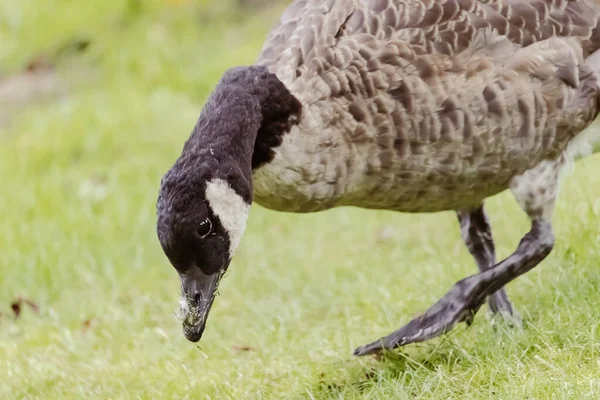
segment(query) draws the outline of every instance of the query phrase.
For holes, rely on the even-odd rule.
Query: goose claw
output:
[[[444,334],[453,329],[458,323],[465,322],[470,327],[476,313],[485,302],[485,296],[477,296],[477,276],[472,276],[456,283],[447,294],[421,316],[415,318],[403,327],[389,335],[369,344],[357,348],[353,354],[359,356],[379,353],[409,344],[428,340]]]

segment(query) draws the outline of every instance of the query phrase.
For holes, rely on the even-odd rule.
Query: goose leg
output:
[[[476,313],[488,297],[510,282],[534,268],[551,252],[554,244],[551,222],[551,216],[554,205],[558,183],[558,174],[562,163],[557,161],[544,161],[536,167],[511,180],[511,189],[515,197],[532,221],[531,229],[521,240],[515,252],[504,260],[487,270],[460,280],[435,304],[423,315],[414,319],[402,328],[379,340],[356,349],[354,354],[361,356],[386,350],[416,342],[421,342],[441,335],[451,330],[457,323],[464,322],[470,325]]]
[[[461,229],[461,235],[468,249],[475,260],[480,272],[486,271],[493,267],[496,263],[495,248],[490,225],[486,214],[483,205],[469,211],[458,211],[457,214]],[[503,287],[488,298],[488,305],[493,314],[504,313],[513,315],[513,308]]]

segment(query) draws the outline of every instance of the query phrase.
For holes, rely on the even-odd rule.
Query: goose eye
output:
[[[202,238],[206,237],[211,231],[212,227],[212,223],[211,222],[208,218],[203,221],[202,221],[197,229],[197,232],[200,236]]]

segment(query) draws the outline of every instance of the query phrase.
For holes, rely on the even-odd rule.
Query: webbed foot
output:
[[[421,316],[414,319],[402,328],[379,340],[356,349],[353,355],[362,356],[392,349],[412,343],[425,341],[441,335],[452,330],[459,322],[466,322],[468,326],[472,323],[474,316],[486,300],[485,296],[476,295],[480,292],[478,274],[457,282],[447,294]]]

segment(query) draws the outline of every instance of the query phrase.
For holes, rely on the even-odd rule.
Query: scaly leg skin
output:
[[[461,227],[461,235],[468,249],[475,260],[480,272],[486,271],[493,267],[496,263],[495,245],[492,236],[491,227],[483,206],[483,205],[469,211],[462,210],[457,212],[457,216]],[[516,317],[515,320],[519,319],[514,313],[512,305],[503,287],[488,298],[488,304],[490,309],[493,314],[505,314]]]
[[[551,216],[555,201],[558,183],[558,173],[563,164],[562,160],[542,161],[538,166],[513,179],[510,186],[517,201],[531,219],[532,225],[530,231],[523,237],[514,253],[494,267],[463,279],[455,284],[447,294],[434,305],[422,316],[416,318],[400,329],[377,341],[357,348],[353,354],[360,356],[376,353],[412,343],[425,341],[448,332],[461,322],[465,322],[470,325],[476,313],[488,297],[510,282],[534,268],[551,252],[554,244],[551,222]]]

